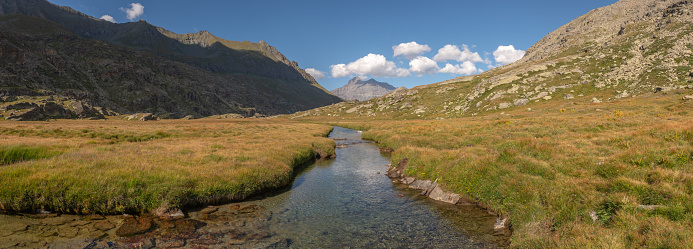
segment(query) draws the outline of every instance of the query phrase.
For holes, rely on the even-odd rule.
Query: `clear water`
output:
[[[278,235],[290,239],[292,247],[303,248],[461,248],[495,247],[489,241],[497,240],[492,234],[492,226],[496,217],[475,206],[437,204],[418,195],[418,191],[408,191],[405,186],[396,186],[385,174],[390,160],[381,154],[377,145],[360,140],[360,134],[353,130],[336,127],[329,138],[346,140],[337,140],[337,144],[345,144],[349,147],[336,149],[337,158],[333,160],[319,161],[297,177],[290,190],[273,196],[254,201],[246,202],[264,207],[273,212],[269,229]]]

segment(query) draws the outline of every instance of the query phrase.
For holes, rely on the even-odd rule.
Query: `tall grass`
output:
[[[86,121],[61,120],[56,122],[0,123],[5,134],[0,136],[0,147],[5,148],[35,148],[56,147],[65,152],[59,157],[44,157],[0,167],[0,209],[6,211],[27,211],[42,209],[60,212],[85,213],[106,213],[145,212],[161,208],[177,208],[240,200],[250,195],[287,185],[292,181],[295,168],[312,160],[319,154],[326,157],[334,154],[334,141],[324,137],[333,127],[325,125],[305,124],[279,121],[255,120],[251,121],[199,119],[190,121],[128,122],[118,120],[98,121]],[[110,134],[107,136],[90,136],[85,134]],[[41,149],[35,155],[45,154]],[[148,139],[127,139],[137,137]]]
[[[490,114],[485,116],[446,120],[382,120],[374,119],[321,121],[341,126],[367,128],[362,137],[377,141],[383,146],[394,150],[391,160],[394,164],[405,158],[409,161],[405,174],[433,180],[511,219],[513,226],[512,246],[524,248],[574,248],[595,247],[634,248],[641,247],[688,248],[693,242],[693,196],[693,118],[684,111],[693,109],[693,103],[682,101],[675,96],[655,95],[599,105],[571,105],[568,111],[562,111],[566,106],[539,106],[534,113],[523,110],[507,111],[504,115]],[[599,218],[596,222],[592,220],[591,212]]]
[[[59,154],[58,152],[49,150],[48,148],[40,146],[14,145],[7,146],[0,146],[0,165],[4,165],[11,164],[19,162],[31,160],[48,158]]]

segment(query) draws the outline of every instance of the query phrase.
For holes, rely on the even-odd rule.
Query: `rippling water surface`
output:
[[[297,177],[290,191],[285,192],[272,197],[250,202],[264,207],[273,212],[270,229],[283,237],[290,238],[293,246],[330,248],[353,247],[359,248],[370,247],[425,247],[448,248],[471,247],[490,247],[485,241],[494,240],[491,227],[496,217],[474,206],[436,204],[429,200],[419,197],[417,193],[395,185],[391,181],[385,174],[390,160],[381,154],[377,145],[360,140],[360,134],[353,130],[336,127],[330,137],[349,147],[336,149],[337,158],[333,160],[319,161]]]

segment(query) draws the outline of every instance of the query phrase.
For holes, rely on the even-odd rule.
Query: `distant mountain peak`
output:
[[[346,85],[340,88],[330,91],[334,94],[344,99],[349,100],[356,100],[363,101],[382,96],[387,94],[396,89],[395,87],[387,83],[383,82],[379,82],[374,79],[369,79],[364,81],[360,76],[357,76],[348,81]]]

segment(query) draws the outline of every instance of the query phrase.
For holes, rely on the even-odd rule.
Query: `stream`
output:
[[[376,144],[362,140],[358,131],[336,127],[329,137],[337,142],[336,159],[320,160],[305,168],[298,174],[291,187],[252,198],[247,201],[193,210],[183,219],[165,219],[149,216],[97,216],[57,215],[53,214],[20,216],[16,215],[0,215],[0,248],[26,247],[31,248],[278,248],[494,248],[507,243],[507,237],[494,233],[493,228],[496,216],[474,205],[454,205],[436,202],[419,195],[420,191],[412,190],[401,184],[394,184],[385,174],[388,168],[389,158],[381,153]]]

